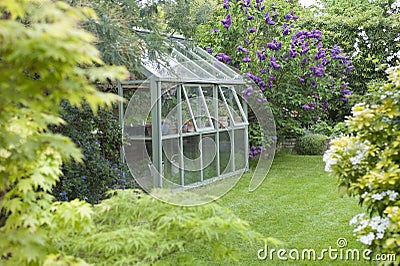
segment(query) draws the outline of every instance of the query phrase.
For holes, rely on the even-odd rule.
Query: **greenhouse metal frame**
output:
[[[141,80],[119,81],[118,86],[119,95],[123,96],[126,90],[134,90],[135,94],[125,109],[122,101],[119,106],[120,125],[123,130],[124,142],[123,150],[124,159],[130,167],[132,173],[137,181],[146,183],[146,187],[150,188],[175,187],[187,188],[206,184],[216,180],[241,173],[248,169],[248,134],[247,105],[240,95],[246,84],[242,76],[228,66],[220,62],[205,51],[182,38],[174,37],[165,38],[166,45],[170,53],[166,55],[160,55],[156,60],[151,60],[145,56],[142,60],[143,72],[148,80]],[[146,163],[139,165],[141,155],[148,156],[147,167],[143,167]],[[144,173],[138,173],[136,169],[141,169]],[[139,179],[148,177],[146,181]]]

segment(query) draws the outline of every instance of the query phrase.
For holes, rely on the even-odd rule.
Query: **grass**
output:
[[[318,257],[322,249],[327,249],[331,246],[334,250],[338,248],[336,243],[339,238],[345,238],[349,244],[342,250],[353,249],[363,250],[364,246],[357,242],[352,233],[352,229],[349,225],[349,220],[356,214],[362,211],[357,199],[346,197],[340,198],[337,191],[335,178],[324,172],[324,164],[321,156],[305,156],[281,154],[276,157],[268,175],[261,186],[255,192],[247,192],[251,176],[251,172],[244,175],[236,186],[222,198],[218,199],[217,203],[230,209],[239,217],[250,222],[252,229],[261,233],[265,236],[273,237],[284,242],[287,250],[297,248],[301,255],[301,249],[315,249]],[[275,253],[274,260],[259,260],[256,252],[264,247],[242,243],[237,243],[243,252],[237,265],[366,265],[365,261],[330,260],[328,254],[325,254],[325,260],[321,261],[280,261]]]

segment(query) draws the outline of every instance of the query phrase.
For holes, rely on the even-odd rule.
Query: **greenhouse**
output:
[[[119,82],[119,91],[120,97],[130,92],[130,103],[120,104],[120,121],[123,128],[125,160],[134,178],[144,189],[161,188],[187,188],[200,186],[223,178],[239,174],[247,169],[248,161],[248,133],[247,106],[240,93],[247,84],[241,75],[217,60],[202,49],[179,37],[169,37],[164,40],[168,50],[168,55],[158,55],[157,59],[151,60],[147,57],[142,59],[143,71],[146,79]]]

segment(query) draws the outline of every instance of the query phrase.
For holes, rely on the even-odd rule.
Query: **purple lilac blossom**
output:
[[[305,55],[310,49],[310,47],[306,45],[310,44],[309,43],[308,41],[302,44],[302,51],[300,53],[301,55]]]
[[[257,101],[261,103],[267,102],[267,99],[265,98],[258,98]]]
[[[213,28],[212,30],[212,34],[213,33],[219,32],[219,29],[215,28]]]
[[[316,102],[311,102],[307,104],[305,104],[301,107],[305,110],[314,110],[316,106]]]
[[[342,51],[339,46],[335,44],[331,50],[331,54],[330,52],[332,58],[336,58]]]
[[[311,82],[311,86],[314,88],[316,88],[317,84],[315,80],[314,80]]]
[[[266,85],[264,81],[261,81],[259,84],[261,92],[265,90],[266,89]]]
[[[289,57],[291,58],[295,58],[298,54],[296,50],[295,52],[295,50],[291,48],[289,51]]]
[[[275,57],[271,56],[270,57],[270,63],[273,69],[275,70],[279,70],[281,66],[277,63],[277,59]]]
[[[351,65],[349,66],[345,69],[345,72],[348,73],[355,67],[352,65]]]
[[[351,64],[349,56],[341,54],[342,50],[338,45],[334,45],[330,52],[331,56],[331,58],[339,60],[343,63],[341,64],[347,65],[347,67],[345,70],[346,73],[348,73],[355,67],[351,65]]]
[[[246,5],[246,7],[250,5],[250,0],[242,0],[244,4],[245,7]]]
[[[345,89],[348,87],[349,83],[344,83],[341,87],[341,92],[343,97],[341,99],[344,101],[348,101],[348,100],[347,96],[352,95],[353,92],[351,90]]]
[[[266,55],[259,51],[257,51],[257,55],[260,61],[262,61],[266,59]]]
[[[251,79],[257,84],[261,84],[261,82],[263,82],[262,78],[256,75],[254,75],[250,72],[248,72],[247,71],[246,76]]]
[[[225,64],[230,64],[232,59],[230,59],[232,58],[224,53],[220,53],[216,55],[216,59],[220,61],[227,63]]]
[[[225,19],[222,19],[221,22],[222,23],[224,28],[228,29],[231,25],[232,23],[231,19],[231,15],[228,13]]]
[[[310,69],[313,73],[314,76],[316,77],[320,77],[324,76],[325,73],[324,68],[322,65],[323,64],[320,64],[316,66],[311,66]]]
[[[250,57],[247,56],[243,58],[242,61],[242,62],[246,62],[246,63],[251,61]]]
[[[252,158],[258,154],[262,152],[262,149],[257,149],[259,148],[255,146],[251,146],[249,152],[249,157]]]
[[[290,32],[290,28],[287,28],[283,30],[282,33],[284,35],[288,35]]]
[[[248,20],[250,20],[254,19],[254,16],[250,15],[248,15]]]
[[[305,79],[301,77],[300,76],[298,80],[300,81],[298,82],[304,83],[305,81]]]
[[[206,47],[206,51],[210,54],[212,53],[212,48],[210,47]]]
[[[241,92],[243,96],[243,98],[247,100],[252,94],[253,93],[253,89],[250,87],[248,87],[248,88],[244,90]]]
[[[248,50],[242,46],[238,46],[237,49],[239,52],[243,52],[247,54],[249,54]]]
[[[256,32],[256,29],[255,28],[252,28],[248,29],[249,34],[250,33],[252,33]]]
[[[266,12],[265,17],[265,22],[269,24],[270,25],[274,25],[277,23],[273,21],[272,21],[269,15],[269,12]]]
[[[319,49],[315,55],[314,54],[314,59],[316,60],[320,59],[324,57],[327,49]]]
[[[299,17],[294,15],[294,11],[292,11],[289,13],[284,15],[284,17],[285,19],[291,21],[289,20],[294,20],[299,19],[297,18]]]
[[[282,42],[278,42],[275,37],[273,40],[273,42],[269,43],[267,43],[267,48],[271,49],[272,50],[276,51],[280,50],[280,49],[282,46]]]
[[[329,107],[329,103],[326,101],[325,100],[322,104],[322,110],[323,112],[327,112]]]

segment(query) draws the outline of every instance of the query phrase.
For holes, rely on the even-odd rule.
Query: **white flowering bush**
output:
[[[400,67],[388,69],[389,82],[368,97],[368,102],[361,103],[354,106],[352,110],[352,116],[347,119],[346,123],[352,135],[333,139],[330,147],[324,155],[323,159],[326,164],[325,170],[332,172],[337,178],[341,194],[346,192],[350,195],[359,197],[361,203],[367,207],[367,211],[354,217],[349,223],[355,227],[354,232],[359,241],[367,245],[372,249],[380,253],[397,253],[397,266],[400,262],[400,213],[399,209],[400,201],[400,86]]]

